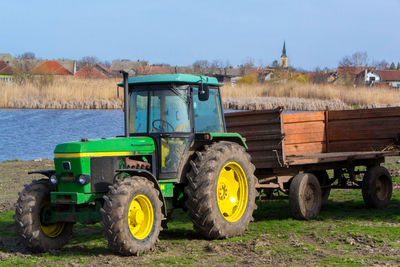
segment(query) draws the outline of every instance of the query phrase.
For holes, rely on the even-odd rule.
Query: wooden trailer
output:
[[[268,196],[272,196],[273,192],[278,190],[288,195],[290,207],[294,216],[300,219],[311,219],[318,215],[321,205],[326,204],[331,188],[354,189],[361,189],[365,204],[369,207],[378,208],[383,208],[389,203],[392,193],[392,181],[388,170],[379,165],[384,162],[386,156],[394,156],[399,155],[400,133],[400,108],[387,108],[356,110],[287,113],[280,108],[273,110],[234,112],[224,114],[228,132],[237,132],[246,138],[249,153],[256,168],[255,174],[258,179],[257,188],[262,191]],[[329,177],[327,170],[333,170],[333,177]]]

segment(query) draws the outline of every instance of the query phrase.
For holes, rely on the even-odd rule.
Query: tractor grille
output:
[[[100,158],[91,158],[90,167],[91,165],[91,192],[108,192],[108,186],[114,183],[114,179],[115,171],[117,168],[117,164],[118,162],[116,157],[104,157]]]

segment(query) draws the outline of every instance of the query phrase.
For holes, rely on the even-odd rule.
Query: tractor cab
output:
[[[126,124],[129,136],[149,136],[153,138],[156,144],[157,172],[158,179],[169,179],[178,177],[181,169],[189,150],[194,142],[196,134],[209,133],[225,133],[225,127],[219,87],[221,84],[214,78],[183,74],[173,74],[169,75],[154,75],[125,78],[123,85],[127,84],[128,90],[128,97]]]

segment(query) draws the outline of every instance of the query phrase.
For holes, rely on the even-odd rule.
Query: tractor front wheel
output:
[[[191,161],[191,170],[187,176],[188,186],[184,189],[187,197],[186,205],[195,230],[205,237],[212,239],[226,238],[243,234],[247,228],[250,221],[253,219],[252,214],[256,206],[255,202],[256,192],[255,186],[256,180],[254,173],[255,167],[250,161],[250,156],[245,151],[243,147],[235,143],[227,142],[223,141],[207,146],[204,151],[197,151],[197,158]]]
[[[105,236],[108,241],[109,248],[118,253],[125,255],[138,255],[153,248],[158,238],[161,228],[161,223],[163,216],[161,211],[162,203],[159,197],[159,191],[155,188],[153,183],[144,177],[134,176],[119,181],[111,187],[109,193],[104,197],[105,201],[102,211],[103,216],[102,223],[105,232]]]
[[[16,224],[17,231],[30,249],[36,252],[45,252],[50,250],[59,249],[67,243],[72,235],[73,223],[65,222],[58,222],[50,224],[43,222],[41,214],[50,203],[50,192],[55,190],[53,183],[46,179],[40,179],[42,180],[34,181],[30,185],[26,185],[22,192],[19,193],[19,198],[16,204],[16,211],[14,217]]]

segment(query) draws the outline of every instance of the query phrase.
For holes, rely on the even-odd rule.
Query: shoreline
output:
[[[394,105],[374,104],[351,106],[338,99],[329,100],[306,98],[276,97],[227,97],[222,99],[224,110],[257,110],[274,109],[282,106],[285,110],[304,111],[342,110],[345,110],[359,108],[364,109],[368,108],[389,107]],[[72,99],[70,100],[58,100],[42,98],[35,98],[30,100],[24,99],[13,99],[9,101],[5,107],[0,107],[0,109],[72,109],[70,110],[79,109],[108,110],[123,110],[123,102],[120,98],[108,99],[109,100],[92,98],[81,100]]]

